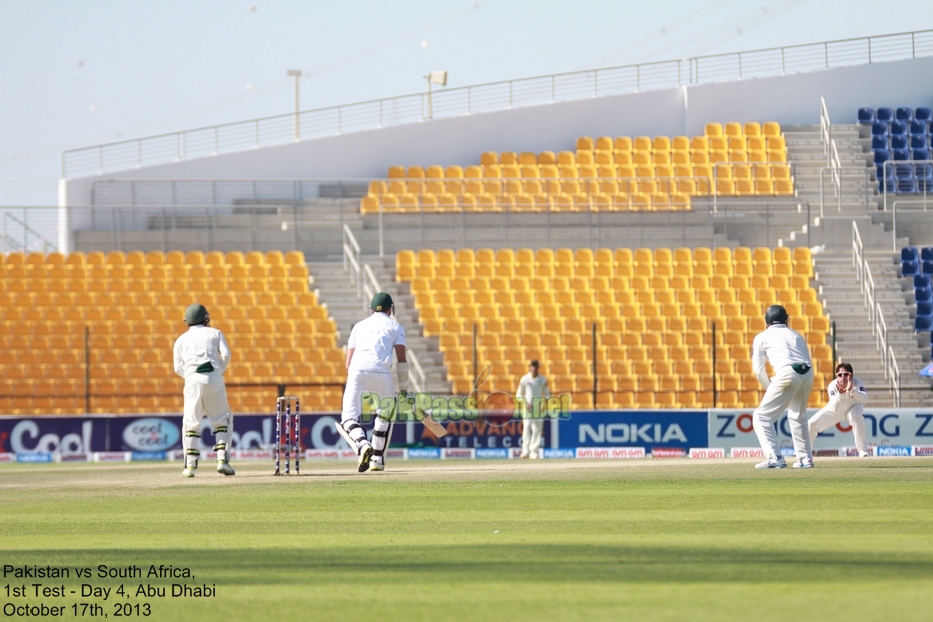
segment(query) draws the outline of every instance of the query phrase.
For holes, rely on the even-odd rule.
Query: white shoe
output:
[[[776,460],[769,458],[762,462],[755,465],[755,469],[782,469],[787,467],[785,459],[782,457]]]
[[[862,458],[867,458],[872,456],[871,452],[865,451],[859,451],[859,457]]]
[[[363,473],[370,469],[373,450],[371,445],[366,445],[360,452],[358,463],[358,472]]]
[[[185,478],[191,478],[195,477],[195,469],[193,468],[186,467],[183,469],[182,476]]]
[[[217,466],[217,472],[222,474],[226,476],[231,476],[235,475],[235,470],[230,466],[228,462],[224,461],[218,461]]]
[[[384,471],[385,467],[383,463],[375,461],[371,461],[368,469],[370,472],[377,471]]]
[[[814,468],[813,458],[802,458],[793,464],[793,467],[803,469],[810,468]]]

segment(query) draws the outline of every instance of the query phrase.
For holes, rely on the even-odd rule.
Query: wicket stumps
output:
[[[282,419],[284,415],[285,475],[290,475],[290,456],[292,448],[292,418],[294,425],[294,449],[295,475],[300,474],[301,433],[300,418],[300,402],[297,396],[283,396],[277,398],[275,413],[276,424],[275,429],[275,470],[274,475],[281,475],[280,464],[280,456],[282,445]],[[294,403],[294,413],[292,409],[292,403]]]

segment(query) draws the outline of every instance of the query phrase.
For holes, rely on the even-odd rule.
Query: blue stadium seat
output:
[[[924,121],[928,122],[933,120],[933,109],[926,107],[918,107],[915,111],[914,119],[920,121]]]
[[[874,157],[874,162],[877,164],[882,164],[886,161],[891,160],[891,156],[890,152],[886,149],[873,149]]]
[[[895,179],[912,179],[915,177],[914,172],[914,167],[909,164],[898,164],[896,163],[888,166],[889,169],[893,169]]]
[[[920,264],[922,269],[920,273],[927,275],[933,275],[933,261],[924,261]]]
[[[891,108],[884,107],[882,108],[878,108],[876,112],[876,120],[881,122],[888,123],[894,120],[894,110]]]
[[[916,179],[916,184],[917,192],[922,192],[926,193],[933,192],[933,177],[922,177]]]
[[[914,289],[915,297],[915,301],[919,303],[925,302],[930,303],[933,299],[933,290],[926,288],[921,289]]]
[[[933,247],[924,247],[920,250],[920,254],[919,256],[921,261],[933,261]]]
[[[879,181],[882,179],[886,178],[890,180],[893,180],[895,176],[894,173],[894,168],[891,166],[886,166],[882,163],[876,165],[876,177]]]
[[[898,107],[895,112],[895,119],[899,121],[903,121],[908,122],[913,120],[913,109],[906,107]]]
[[[926,149],[928,145],[927,136],[924,134],[911,134],[909,143],[910,149]],[[874,138],[873,140],[873,147],[874,145]]]
[[[859,124],[872,124],[875,120],[875,113],[874,109],[870,108],[859,108],[857,117]]]
[[[911,160],[918,160],[922,161],[926,160],[930,160],[930,151],[925,148],[921,148],[917,149],[911,149]]]
[[[889,149],[889,142],[886,136],[882,135],[876,135],[872,137],[872,143],[871,147],[874,151],[874,149]],[[921,137],[926,145],[926,137],[925,135]]]
[[[915,276],[920,274],[919,265],[916,261],[902,261],[902,274],[904,277]]]
[[[917,302],[917,316],[933,316],[933,302]]]
[[[901,262],[910,261],[919,261],[919,252],[918,248],[914,247],[904,247],[901,251]]]
[[[933,281],[929,275],[915,275],[914,278],[914,289],[926,289],[931,288],[931,281]]]
[[[916,181],[912,177],[908,179],[906,178],[901,178],[897,179],[896,184],[896,193],[915,193],[917,190]]]
[[[890,133],[892,136],[897,135],[906,135],[908,132],[908,126],[906,122],[900,121],[893,121],[890,125]]]
[[[915,120],[910,123],[910,135],[926,135],[928,132],[928,122],[919,120]]]
[[[889,131],[889,125],[885,122],[876,121],[872,125],[872,135],[888,135]]]
[[[929,331],[933,326],[933,316],[917,316],[915,323],[915,331]]]
[[[897,149],[907,149],[909,144],[909,140],[907,135],[892,135],[890,144],[892,150]]]
[[[897,181],[892,178],[888,178],[879,180],[879,193],[895,193],[897,188]]]
[[[891,151],[892,159],[896,161],[906,161],[910,160],[910,153],[908,149],[892,149]]]

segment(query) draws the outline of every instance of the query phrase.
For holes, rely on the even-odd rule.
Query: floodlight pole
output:
[[[430,73],[424,77],[427,79],[428,90],[427,93],[427,99],[425,119],[432,119],[433,114],[432,105],[432,76]]]
[[[299,112],[300,108],[299,89],[299,79],[302,74],[301,70],[297,70],[291,69],[286,72],[287,76],[294,78],[294,130],[293,134],[296,141],[300,139]]]

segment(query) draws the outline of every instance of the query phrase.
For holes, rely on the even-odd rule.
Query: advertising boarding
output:
[[[867,444],[882,447],[933,446],[933,409],[897,408],[866,408],[864,414]],[[709,413],[709,447],[735,448],[759,447],[753,425],[752,409],[711,409]],[[847,418],[819,435],[814,444],[814,450],[853,447],[855,442]],[[785,414],[775,424],[779,440],[784,447],[792,447],[790,428]],[[818,409],[809,409],[808,418],[813,416]]]

